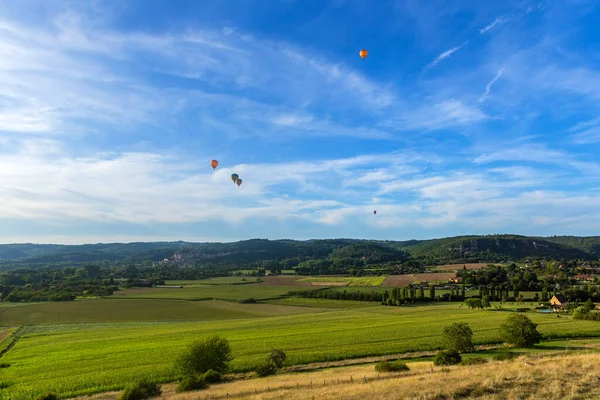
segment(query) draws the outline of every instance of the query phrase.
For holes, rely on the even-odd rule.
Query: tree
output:
[[[540,342],[542,336],[536,329],[537,325],[524,315],[515,314],[509,316],[504,323],[500,327],[500,335],[505,342],[520,347],[529,347]]]
[[[270,357],[269,357],[277,367],[278,369],[282,368],[286,359],[286,354],[282,350],[274,349],[271,352]]]
[[[490,308],[491,306],[489,299],[489,296],[485,295],[482,298],[482,306],[485,308]]]
[[[443,338],[444,346],[448,349],[452,349],[462,353],[474,351],[474,346],[472,340],[473,333],[467,323],[453,323],[453,324],[445,327],[443,331]]]
[[[224,373],[228,371],[229,367],[228,363],[233,359],[230,345],[227,339],[216,335],[192,342],[184,352],[177,357],[174,366],[175,370],[184,376],[197,376],[206,372],[211,369],[220,373]]]

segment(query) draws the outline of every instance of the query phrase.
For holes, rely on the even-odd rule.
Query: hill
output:
[[[555,236],[546,238],[515,235],[487,235],[483,236],[464,236],[425,240],[393,241],[346,239],[310,240],[303,241],[254,239],[227,243],[211,243],[171,242],[89,244],[83,245],[31,244],[16,244],[0,245],[0,265],[26,265],[30,267],[72,265],[103,262],[131,264],[151,263],[178,255],[177,259],[191,264],[244,265],[258,262],[291,260],[290,266],[306,260],[365,259],[369,264],[393,261],[404,261],[411,258],[426,264],[437,264],[444,263],[516,261],[527,257],[596,260],[600,257],[600,237]]]

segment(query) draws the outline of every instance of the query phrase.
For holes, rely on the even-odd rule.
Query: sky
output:
[[[3,0],[0,4],[0,243],[84,243],[170,240],[231,241],[252,238],[353,238],[407,240],[470,234],[600,235],[600,4],[592,0],[473,1],[365,0],[125,0],[118,2],[83,0]],[[238,188],[229,177],[236,172],[244,182]],[[361,48],[370,51],[365,60],[358,56]],[[216,171],[209,164],[213,158],[220,162]]]

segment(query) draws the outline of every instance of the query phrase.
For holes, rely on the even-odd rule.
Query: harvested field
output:
[[[299,276],[284,276],[280,275],[278,276],[266,276],[261,278],[263,281],[262,285],[283,286],[311,286],[308,282],[301,281]]]
[[[491,264],[489,263],[467,263],[465,264],[449,264],[437,266],[429,266],[425,268],[427,268],[436,269],[446,271],[455,271],[462,270],[465,265],[467,270],[476,270],[481,269],[487,265]],[[500,264],[493,264],[496,265],[502,265]]]
[[[396,275],[391,275],[386,278],[383,284],[385,286],[405,286],[409,284],[418,282],[422,281],[433,282],[448,282],[448,278],[454,278],[456,273],[447,273],[428,273],[418,274]]]

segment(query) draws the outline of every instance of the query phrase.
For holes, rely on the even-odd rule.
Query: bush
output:
[[[10,366],[10,364],[6,363],[0,363],[0,369],[5,368],[11,367]]]
[[[286,355],[282,350],[273,349],[270,354],[270,358],[277,367],[280,370],[283,366],[287,356]]]
[[[452,349],[442,350],[437,353],[434,358],[434,365],[454,365],[459,363],[462,361],[462,357],[460,355],[456,350]]]
[[[467,365],[465,366],[472,365],[479,365],[484,364],[488,362],[488,359],[484,357],[470,357],[472,358],[465,359],[461,361],[460,365]]]
[[[256,372],[258,376],[262,377],[270,375],[274,375],[277,371],[277,366],[270,358],[266,358],[268,359],[257,367]]]
[[[530,320],[527,316],[523,315],[513,314],[508,317],[505,323],[500,326],[500,334],[502,338],[506,343],[520,347],[529,347],[540,342],[542,336],[536,329],[537,325]]]
[[[58,400],[58,396],[56,394],[52,393],[48,393],[48,394],[40,396],[38,399],[39,400]]]
[[[405,363],[398,360],[399,361],[389,362],[380,362],[376,364],[375,369],[376,372],[396,372],[409,371],[410,369]]]
[[[119,397],[119,400],[140,400],[147,399],[151,397],[161,395],[161,390],[159,385],[153,382],[145,381],[141,381],[136,384],[132,386],[125,388]]]
[[[257,302],[252,296],[251,298],[245,299],[238,301],[242,304],[253,304]]]
[[[9,387],[10,385],[8,383],[1,381],[0,382],[0,389],[4,389]]]
[[[443,331],[443,340],[444,344],[447,349],[453,349],[459,352],[470,352],[474,351],[474,347],[472,340],[473,333],[467,323],[454,323],[453,324],[445,327]]]
[[[201,377],[203,379],[208,383],[218,383],[222,381],[222,376],[223,375],[218,372],[211,369],[204,373]]]
[[[231,355],[231,348],[227,340],[217,335],[190,343],[188,347],[175,361],[174,367],[176,372],[180,373],[183,376],[196,377],[212,369],[217,372],[222,374],[228,371],[229,367],[228,363],[234,358]]]
[[[180,381],[176,390],[179,393],[189,391],[207,389],[208,385],[207,381],[202,377],[196,377],[184,376]]]

